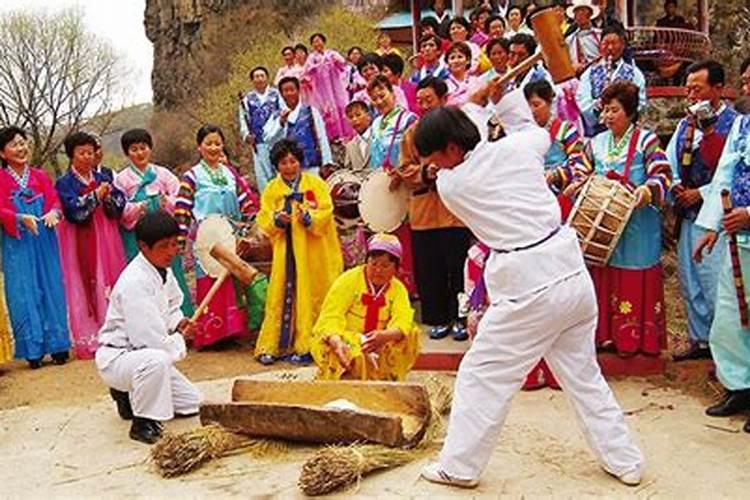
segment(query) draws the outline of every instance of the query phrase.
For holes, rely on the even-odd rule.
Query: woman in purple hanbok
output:
[[[345,108],[348,102],[348,94],[344,83],[346,78],[347,62],[337,51],[325,49],[326,37],[320,33],[316,33],[309,38],[314,49],[307,59],[304,66],[304,79],[311,91],[309,104],[318,110],[321,114],[325,123],[327,135],[331,141],[338,139],[344,140],[353,136],[353,132],[346,119]]]

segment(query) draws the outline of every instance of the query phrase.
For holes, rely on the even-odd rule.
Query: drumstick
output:
[[[225,269],[213,284],[191,318],[190,321],[194,323],[200,318],[208,307],[210,303],[230,274],[229,270]]]
[[[739,309],[740,318],[740,322],[743,329],[750,327],[750,321],[748,315],[748,309],[745,294],[743,279],[739,257],[739,253],[736,234],[728,235],[730,254],[734,280]],[[721,194],[724,216],[728,215],[732,209],[732,205],[729,190],[723,189]]]

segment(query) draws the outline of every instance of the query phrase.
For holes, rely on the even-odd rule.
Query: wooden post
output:
[[[452,10],[453,14],[454,17],[463,16],[463,0],[453,0],[452,4],[453,4]]]
[[[698,0],[698,24],[697,29],[706,34],[709,34],[710,28],[709,29],[708,8],[708,2],[705,0]]]
[[[421,29],[421,11],[420,0],[411,0],[412,27],[412,31],[413,53],[416,55],[419,51],[419,41]]]

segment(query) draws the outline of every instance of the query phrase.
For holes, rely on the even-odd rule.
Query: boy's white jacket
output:
[[[549,133],[535,123],[522,90],[518,89],[504,96],[498,104],[486,108],[470,103],[462,108],[479,129],[482,139],[474,150],[467,153],[464,162],[452,169],[441,169],[438,174],[438,191],[445,205],[469,227],[479,239],[493,249],[486,265],[485,277],[492,302],[506,298],[515,299],[542,289],[586,269],[575,232],[565,225],[561,226],[561,214],[557,200],[548,187],[544,175],[544,158],[551,144]],[[486,137],[487,122],[493,113],[501,120],[507,136],[495,142],[487,142]],[[513,250],[541,243],[526,250]]]
[[[148,348],[165,351],[174,362],[184,359],[186,352],[185,340],[180,333],[174,333],[178,324],[184,317],[180,308],[184,297],[171,269],[167,269],[166,281],[164,281],[158,271],[140,252],[123,271],[111,293],[109,306],[104,324],[99,333],[99,344],[119,347],[124,350],[106,349],[99,353],[96,358],[98,369],[103,369],[114,359],[126,350],[138,350]]]

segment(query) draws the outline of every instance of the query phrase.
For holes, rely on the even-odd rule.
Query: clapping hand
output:
[[[103,200],[107,198],[109,195],[111,191],[111,187],[109,183],[107,182],[102,182],[96,189],[96,195],[99,200]]]
[[[52,228],[56,226],[60,222],[60,218],[56,210],[52,210],[44,215],[42,218],[44,225],[48,228]]]
[[[37,217],[33,215],[25,214],[20,217],[21,222],[33,235],[38,236],[39,232],[37,222]]]
[[[278,211],[275,216],[275,220],[279,223],[285,226],[286,226],[291,222],[291,218],[289,214],[287,212],[283,211]]]

